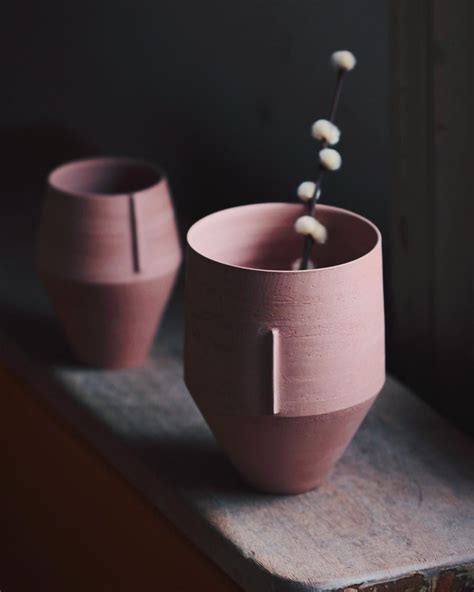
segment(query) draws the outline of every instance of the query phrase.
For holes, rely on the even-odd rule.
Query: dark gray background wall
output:
[[[240,203],[294,199],[296,185],[313,174],[317,160],[317,146],[308,133],[311,122],[327,113],[335,75],[328,65],[329,56],[334,49],[352,49],[360,62],[345,86],[338,122],[342,129],[343,169],[328,180],[323,201],[348,207],[374,219],[384,230],[387,226],[388,108],[387,2],[379,0],[242,0],[235,2],[205,0],[141,1],[104,0],[71,2],[12,3],[4,20],[0,140],[5,155],[3,187],[36,191],[49,168],[67,159],[99,153],[138,155],[160,163],[168,171],[181,219],[191,219],[213,210]]]

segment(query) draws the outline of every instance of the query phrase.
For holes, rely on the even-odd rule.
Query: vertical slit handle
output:
[[[280,413],[280,395],[279,384],[280,364],[279,341],[279,329],[271,328],[272,346],[272,362],[271,366],[272,378],[272,414],[276,415]]]
[[[132,259],[133,269],[134,273],[138,273],[141,271],[140,264],[137,221],[136,204],[134,195],[130,193],[129,198],[129,211],[130,229],[131,237]]]

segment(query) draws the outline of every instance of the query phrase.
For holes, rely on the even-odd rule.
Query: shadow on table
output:
[[[243,482],[237,472],[221,451],[211,434],[195,435],[187,433],[177,436],[161,436],[148,441],[135,442],[132,446],[139,456],[145,461],[147,465],[160,475],[160,479],[165,479],[180,490],[194,493],[199,492],[208,496],[211,491],[217,494],[230,494],[234,497],[243,497],[247,498],[252,490]]]
[[[6,338],[6,343],[10,343],[21,350],[21,358],[26,355],[36,363],[46,366],[64,366],[81,368],[85,367],[76,361],[63,336],[58,323],[53,315],[47,312],[33,312],[18,308],[9,303],[0,302],[0,331]]]

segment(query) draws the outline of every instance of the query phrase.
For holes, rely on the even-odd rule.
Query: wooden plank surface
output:
[[[413,578],[432,589],[443,567],[449,575],[463,573],[474,560],[474,490],[473,443],[395,381],[391,379],[330,479],[318,490],[296,497],[279,497],[260,494],[248,489],[222,455],[182,382],[182,302],[176,297],[158,336],[150,359],[143,369],[101,372],[76,365],[70,357],[32,266],[31,228],[21,216],[27,202],[17,198],[13,208],[21,217],[6,212],[0,234],[0,358],[34,387],[31,392],[84,438],[124,479],[183,532],[197,546],[245,590],[261,592],[291,590],[336,590],[364,585],[364,589],[396,590],[391,585],[377,589],[377,582],[409,582]],[[473,590],[464,576],[457,577],[457,589]]]

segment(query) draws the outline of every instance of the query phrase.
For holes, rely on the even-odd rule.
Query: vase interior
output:
[[[158,170],[146,163],[126,158],[100,158],[69,163],[56,169],[50,176],[49,182],[52,187],[60,191],[76,195],[102,195],[107,196],[129,194],[138,192],[154,186],[162,179]]]
[[[258,270],[291,270],[294,263],[302,255],[303,237],[295,232],[294,225],[297,218],[305,213],[300,204],[269,203],[239,207],[220,211],[201,220],[192,227],[188,235],[188,241],[192,249],[207,258],[227,265]],[[317,209],[316,217],[328,230],[328,241],[324,244],[314,244],[312,258],[318,269],[340,265],[359,259],[375,248],[380,238],[376,227],[367,220],[348,211],[328,206],[320,205]]]

